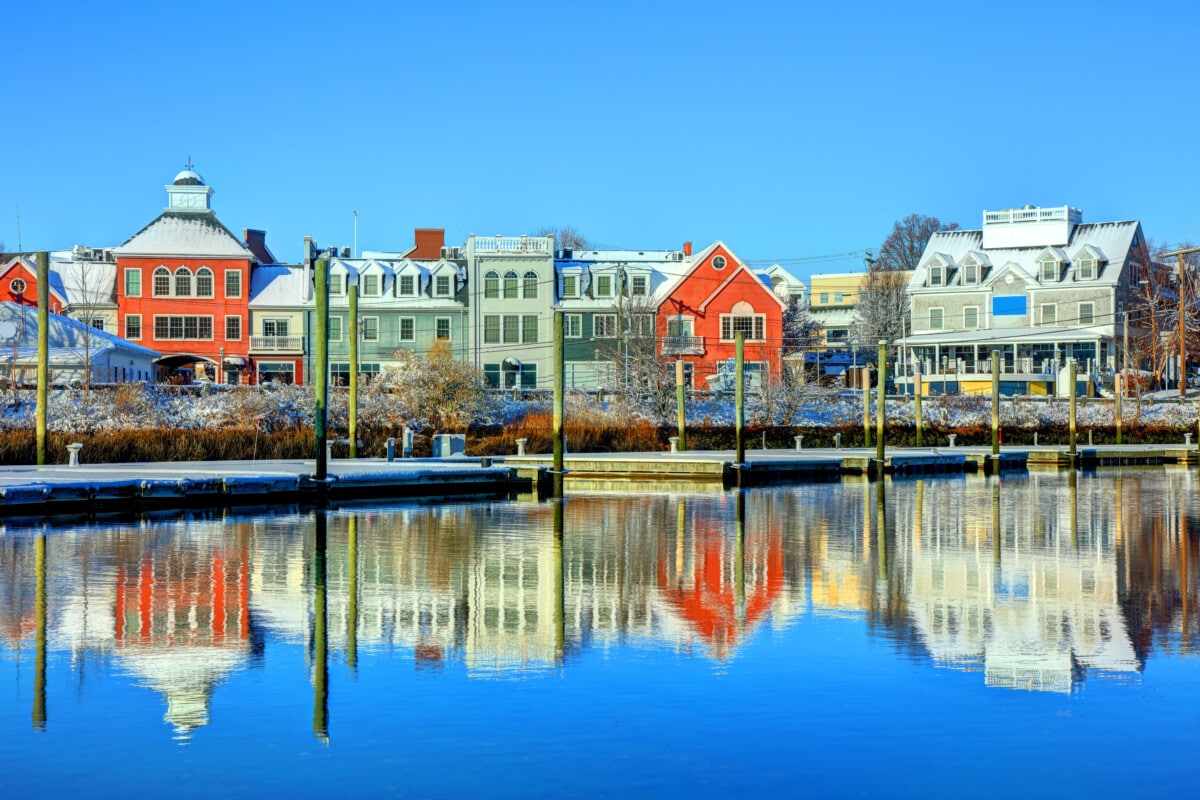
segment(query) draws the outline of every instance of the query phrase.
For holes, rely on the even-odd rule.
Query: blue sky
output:
[[[324,244],[352,245],[355,208],[361,249],[399,249],[411,244],[413,226],[445,227],[451,244],[472,233],[513,235],[570,223],[605,247],[664,248],[723,239],[743,258],[770,263],[879,247],[895,220],[915,211],[978,228],[982,210],[1029,204],[1079,206],[1088,221],[1138,218],[1153,241],[1168,243],[1200,238],[1195,219],[1197,67],[1184,33],[1195,30],[1200,13],[1183,3],[704,3],[293,3],[261,6],[212,0],[205,3],[15,3],[0,19],[13,44],[0,80],[8,120],[0,136],[0,239],[9,250],[118,245],[152,219],[166,202],[164,187],[190,156],[213,189],[216,213],[231,229],[264,228],[277,257],[296,261],[305,234]],[[791,261],[797,275],[859,268],[859,259]]]

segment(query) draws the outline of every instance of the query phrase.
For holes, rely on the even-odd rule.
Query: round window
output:
[[[20,294],[24,292],[27,287],[26,282],[20,278],[15,278],[10,281],[10,288],[13,293]]]
[[[725,257],[719,255],[714,257],[712,261],[712,265],[715,269],[720,270],[726,267],[726,261]]]

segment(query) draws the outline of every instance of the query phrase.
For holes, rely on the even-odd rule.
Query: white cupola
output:
[[[207,212],[212,210],[210,200],[214,190],[205,184],[202,178],[195,170],[189,157],[184,170],[178,173],[171,184],[165,187],[168,194],[168,206],[165,211],[196,212]]]

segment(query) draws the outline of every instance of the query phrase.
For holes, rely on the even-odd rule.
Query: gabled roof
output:
[[[146,256],[233,258],[255,260],[254,254],[216,218],[212,211],[198,212],[181,212],[165,211],[114,251],[117,256],[135,257]]]
[[[249,303],[250,307],[278,307],[301,306],[306,303],[306,281],[311,280],[311,274],[303,266],[265,265],[252,270]]]
[[[1027,247],[983,248],[983,230],[957,230],[934,232],[927,245],[925,252],[909,283],[910,292],[940,290],[944,287],[926,287],[928,264],[934,254],[958,260],[973,251],[986,254],[993,264],[1004,266],[993,270],[985,284],[991,284],[1014,266],[1019,268],[1021,276],[1030,281],[1035,278],[1037,266],[1036,261],[1048,248],[1043,244]],[[1126,221],[1077,224],[1072,228],[1069,242],[1063,248],[1055,248],[1067,262],[1067,253],[1076,253],[1082,248],[1090,245],[1106,256],[1117,269],[1106,269],[1091,285],[1116,284],[1119,280],[1125,263],[1140,232],[1140,224],[1135,220]]]
[[[679,286],[719,247],[729,254],[737,265],[742,268],[747,267],[722,240],[716,240],[690,258],[680,263],[681,269],[661,284],[655,292],[653,298],[653,303],[657,306],[670,297]]]
[[[21,254],[14,257],[7,262],[0,265],[0,280],[6,279],[13,269],[21,269],[29,276],[36,280],[37,272],[37,266],[33,256]],[[49,273],[49,292],[58,298],[59,302],[66,306],[68,295],[60,274],[52,267]]]
[[[702,313],[709,303],[723,292],[740,274],[745,273],[752,279],[755,285],[763,289],[765,294],[772,298],[783,308],[787,308],[787,301],[777,295],[773,290],[768,281],[764,282],[763,278],[743,264],[730,274],[718,285],[716,289],[701,302],[697,308]]]

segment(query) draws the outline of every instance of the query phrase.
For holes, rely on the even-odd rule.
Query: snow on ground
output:
[[[56,390],[49,394],[48,420],[51,430],[73,432],[171,428],[197,430],[256,427],[266,432],[312,425],[313,409],[311,388],[288,386],[232,391],[210,387],[196,392],[181,392],[171,387],[92,389],[85,403],[81,388]],[[805,427],[835,427],[861,424],[863,416],[862,396],[852,392],[828,393],[792,399],[789,405],[776,400],[768,407],[761,396],[747,397],[746,421],[751,424],[767,423]],[[990,397],[984,396],[925,397],[922,408],[926,426],[945,428],[988,427],[991,421]],[[1196,427],[1199,396],[1180,403],[1177,395],[1145,396],[1140,406],[1131,398],[1124,403],[1125,422],[1176,429]],[[1000,416],[1003,427],[1032,429],[1068,425],[1068,401],[1035,396],[1003,399]],[[599,403],[581,394],[570,394],[567,404],[567,418],[585,416],[619,425],[630,418],[654,419],[651,414],[616,402]],[[690,399],[686,409],[688,424],[734,425],[735,417],[732,397]],[[10,429],[35,427],[35,404],[32,392],[22,392],[20,399],[0,398],[0,427]],[[533,412],[550,413],[550,402],[506,399],[493,404],[493,414],[483,422],[510,424]],[[1081,399],[1077,411],[1078,424],[1082,427],[1113,425],[1113,400]],[[910,399],[889,398],[885,406],[889,425],[914,425],[914,407]],[[330,424],[333,429],[344,428],[348,412],[345,392],[330,394]],[[375,419],[390,421],[394,414],[379,404],[387,402],[385,396],[360,404],[360,421]],[[660,423],[674,424],[673,404]]]

